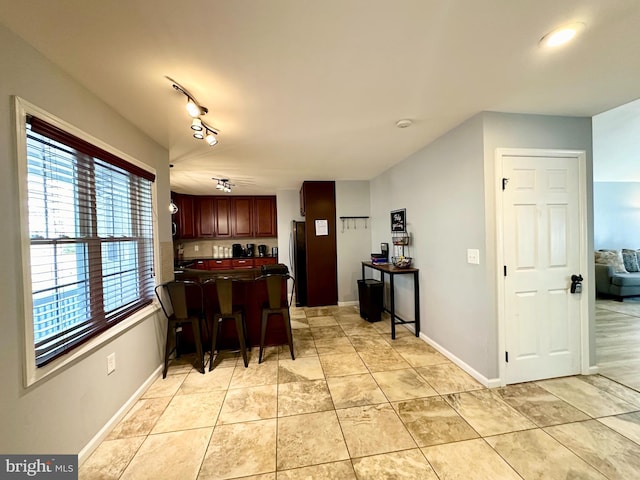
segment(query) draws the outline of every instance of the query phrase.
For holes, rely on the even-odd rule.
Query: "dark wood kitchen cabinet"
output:
[[[202,238],[215,237],[216,235],[215,223],[216,223],[214,203],[214,197],[196,197],[195,204],[196,234],[198,238]]]
[[[216,238],[229,238],[232,236],[231,209],[231,199],[228,197],[214,197],[215,201],[214,206],[215,216]]]
[[[232,215],[231,213],[232,237],[234,238],[253,237],[253,197],[231,197]]]
[[[254,237],[277,237],[277,231],[276,198],[271,196],[266,196],[262,197],[254,197],[253,228]]]
[[[176,223],[176,237],[185,239],[196,238],[195,217],[195,212],[194,197],[189,195],[173,194],[172,198],[174,203],[178,208],[177,213],[173,215],[174,222]]]

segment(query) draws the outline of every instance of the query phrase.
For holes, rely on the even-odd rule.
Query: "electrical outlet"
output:
[[[467,262],[470,264],[479,264],[480,262],[479,254],[479,250],[477,249],[468,249],[467,252]]]
[[[115,353],[112,353],[107,356],[107,373],[108,375],[114,372],[116,368],[116,362]]]
[[[199,251],[199,245],[195,245],[194,247],[194,251],[197,252]]]

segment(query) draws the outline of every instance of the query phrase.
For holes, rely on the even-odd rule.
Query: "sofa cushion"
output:
[[[633,286],[640,286],[640,273],[636,273],[622,274],[616,274],[611,278],[611,282],[613,285],[630,287]]]
[[[623,249],[622,252],[623,260],[625,268],[628,272],[636,272],[640,271],[640,266],[638,262],[638,257],[636,251],[634,250]]]
[[[595,252],[595,263],[600,264],[611,265],[613,268],[615,273],[627,273],[621,251],[619,250],[599,250]]]

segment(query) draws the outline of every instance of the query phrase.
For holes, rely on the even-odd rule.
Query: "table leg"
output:
[[[391,328],[391,339],[395,339],[396,330],[395,327],[395,312],[394,289],[394,275],[390,274],[390,306]]]
[[[418,272],[414,272],[414,302],[415,302],[414,306],[415,312],[414,310],[415,320],[415,333],[416,337],[419,337],[420,327],[420,312],[419,289],[419,277]]]

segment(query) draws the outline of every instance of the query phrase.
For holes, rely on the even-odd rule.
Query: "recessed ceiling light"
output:
[[[565,25],[550,32],[541,38],[539,45],[545,47],[557,47],[565,44],[571,40],[585,27],[584,23],[575,22],[571,24]]]
[[[412,120],[408,119],[402,119],[396,122],[396,127],[401,128],[406,128],[412,125]]]

